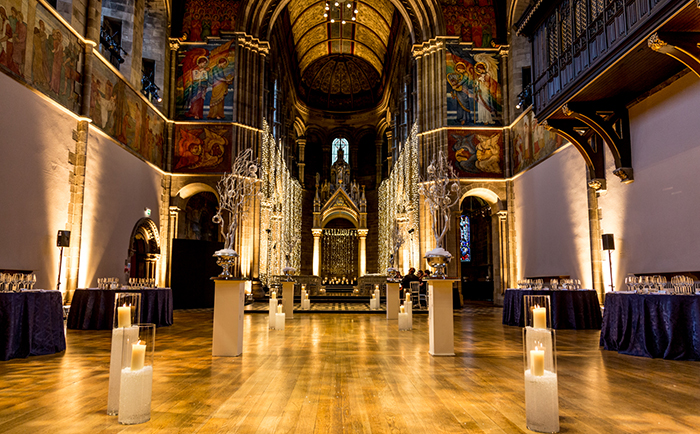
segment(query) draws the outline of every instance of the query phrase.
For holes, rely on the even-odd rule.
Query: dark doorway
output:
[[[461,204],[460,245],[460,259],[463,299],[468,300],[493,300],[493,281],[492,252],[491,248],[492,244],[491,209],[487,202],[477,197],[469,196]]]
[[[214,282],[211,278],[220,274],[222,270],[217,264],[212,254],[223,247],[224,243],[200,240],[174,239],[173,244],[171,267],[171,286],[173,294],[173,305],[175,309],[210,308],[214,307]]]
[[[156,264],[160,254],[160,246],[158,229],[154,221],[149,218],[142,218],[136,224],[131,234],[128,254],[129,260],[129,278],[139,278],[154,279],[156,276]]]

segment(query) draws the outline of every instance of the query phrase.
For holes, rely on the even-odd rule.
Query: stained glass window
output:
[[[334,164],[338,158],[338,150],[342,148],[344,155],[344,161],[349,163],[349,145],[347,139],[341,138],[337,138],[333,141],[332,150],[332,159],[331,164]]]
[[[468,216],[462,214],[460,222],[460,252],[461,262],[470,262],[471,258],[470,231],[470,220]]]

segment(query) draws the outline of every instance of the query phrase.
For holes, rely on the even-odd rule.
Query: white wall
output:
[[[161,185],[161,172],[136,157],[116,143],[91,127],[89,135],[83,225],[83,233],[79,280],[79,287],[94,286],[98,277],[118,277],[124,281],[124,263],[127,258],[131,233],[138,220],[144,217],[144,207],[152,210],[150,218],[159,226],[159,209]]]
[[[700,145],[700,79],[690,73],[630,108],[632,159],[635,182],[623,185],[613,173],[614,163],[609,151],[606,156],[607,191],[600,196],[598,205],[602,212],[601,231],[615,235],[616,250],[612,254],[615,287],[621,288],[625,274],[700,271]],[[574,147],[570,145],[514,180],[518,278],[545,275],[568,275],[581,279],[586,287],[592,286],[587,208],[585,163]],[[609,290],[610,275],[607,252],[602,252],[605,289]]]
[[[518,279],[528,277],[565,275],[582,280],[582,284],[587,287],[592,287],[590,256],[587,190],[585,161],[573,146],[569,145],[514,180],[515,208],[515,222],[517,243]]]
[[[630,120],[633,164],[635,181],[628,185],[621,184],[612,174],[612,159],[608,155],[608,192],[598,200],[603,212],[601,226],[604,233],[614,233],[616,248],[612,256],[615,285],[621,287],[625,274],[634,273],[700,271],[700,80],[692,72],[688,74],[657,93],[630,108]],[[606,254],[604,267],[606,287],[609,286],[609,266]]]
[[[73,168],[68,162],[69,151],[74,149],[75,143],[72,139],[72,131],[77,125],[76,119],[51,102],[18,83],[4,74],[0,74],[0,91],[2,98],[0,105],[0,269],[31,269],[37,273],[37,288],[55,288],[58,271],[59,250],[56,246],[57,231],[66,227],[68,207],[70,197],[69,174]]]

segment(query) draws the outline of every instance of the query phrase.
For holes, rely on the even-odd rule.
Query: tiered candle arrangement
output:
[[[116,416],[119,412],[120,383],[124,346],[124,342],[138,336],[138,324],[140,320],[141,293],[116,293],[114,307],[110,362],[110,371],[108,391],[108,397],[107,414]],[[128,347],[126,351],[130,354]]]
[[[370,309],[372,310],[376,310],[380,309],[380,296],[379,285],[375,285],[375,288],[371,296],[370,303]]]
[[[152,390],[153,368],[153,356],[155,345],[155,324],[141,324],[136,326],[137,332],[135,336],[131,335],[123,341],[122,364],[120,383],[119,406],[119,414],[118,419],[119,423],[128,425],[144,423],[150,420],[150,413]]]
[[[405,331],[412,330],[412,302],[408,299],[411,297],[407,297],[407,299],[404,304],[400,306],[400,311],[398,317],[399,327],[399,331]]]
[[[558,394],[556,360],[556,349],[555,330],[547,327],[551,324],[551,313],[549,296],[532,295],[524,297],[524,307],[526,315],[526,326],[523,330],[524,354],[525,363],[524,363],[526,418],[527,428],[533,431],[544,432],[559,432]]]
[[[301,299],[302,309],[310,310],[310,302],[308,294],[306,290],[306,285],[302,283],[301,295]]]

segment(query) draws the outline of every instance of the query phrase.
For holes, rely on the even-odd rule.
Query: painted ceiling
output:
[[[392,19],[395,9],[389,0],[371,0],[372,3],[361,1],[337,2],[333,0],[297,0],[289,3],[288,10],[297,57],[302,77],[307,68],[319,58],[333,54],[341,54],[358,56],[370,64],[381,75],[389,41]],[[342,8],[346,23],[342,24],[337,11]],[[324,17],[326,4],[330,6],[329,17]],[[357,10],[356,21],[351,20],[353,10]],[[343,4],[352,6],[343,8]],[[337,8],[334,3],[340,3]],[[331,19],[336,19],[332,24]]]

